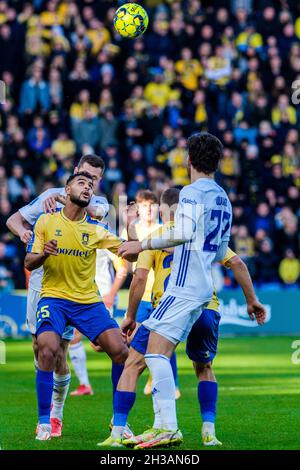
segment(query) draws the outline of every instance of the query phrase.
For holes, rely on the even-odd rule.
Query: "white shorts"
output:
[[[164,294],[158,306],[151,314],[149,318],[142,323],[144,327],[151,331],[154,331],[173,343],[177,344],[186,340],[193,325],[198,319],[209,302],[199,303],[200,301],[184,299]]]
[[[38,308],[38,304],[40,299],[40,292],[29,288],[27,296],[27,305],[26,320],[28,328],[31,334],[34,335],[36,334],[36,321],[37,317],[36,316]],[[74,337],[74,328],[71,326],[66,326],[66,327],[61,338],[70,342]]]

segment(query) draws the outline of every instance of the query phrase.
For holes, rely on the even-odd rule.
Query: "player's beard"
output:
[[[88,206],[90,202],[90,200],[81,200],[80,197],[70,195],[70,201],[75,204],[79,206],[80,207],[84,208]]]

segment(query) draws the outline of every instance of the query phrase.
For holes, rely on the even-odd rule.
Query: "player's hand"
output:
[[[130,242],[124,242],[119,249],[118,255],[123,258],[131,262],[137,260],[137,255],[142,251],[142,247],[141,242],[137,241],[134,241]]]
[[[44,255],[47,257],[51,255],[53,256],[57,256],[58,255],[57,244],[57,240],[51,240],[46,243],[45,242],[44,251]]]
[[[42,205],[44,214],[45,213],[49,213],[52,214],[56,211],[57,203],[55,195],[53,196],[51,196],[44,200]]]
[[[112,308],[114,304],[115,296],[111,293],[110,292],[107,294],[102,296],[103,303],[104,303],[107,309],[108,309]]]
[[[265,322],[266,318],[266,309],[257,299],[253,301],[248,303],[247,304],[247,309],[249,316],[253,322],[256,318],[258,324],[262,326]]]
[[[136,327],[136,321],[129,317],[125,316],[124,320],[122,322],[120,327],[122,332],[122,334],[126,335],[129,337],[131,336]]]
[[[31,230],[25,229],[24,230],[21,234],[20,236],[20,240],[25,244],[28,244],[31,239],[31,238],[33,234],[33,232]]]
[[[131,202],[126,208],[125,217],[125,221],[127,229],[127,231],[129,234],[130,236],[130,229],[137,220],[138,218],[138,207],[136,203],[135,202]],[[136,239],[136,234],[134,229],[133,237],[130,238]]]

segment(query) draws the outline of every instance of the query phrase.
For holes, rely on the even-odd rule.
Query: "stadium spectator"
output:
[[[42,73],[39,68],[35,68],[32,73],[31,77],[23,83],[21,90],[20,99],[20,114],[32,114],[36,111],[39,110],[44,113],[50,110],[50,97],[49,86],[47,82],[42,79]]]
[[[259,285],[263,284],[267,285],[272,284],[278,280],[277,271],[278,273],[278,259],[277,255],[273,252],[273,244],[270,238],[266,238],[261,241],[256,260],[256,279]]]
[[[279,265],[279,274],[280,278],[285,285],[291,286],[296,284],[299,278],[300,274],[300,261],[295,257],[295,253],[291,249],[287,249],[285,253],[285,257],[281,261]]]
[[[251,0],[219,2],[145,0],[151,18],[145,36],[133,41],[122,40],[113,29],[113,2],[76,1],[68,2],[58,1],[24,3],[4,0],[1,4],[0,45],[1,57],[0,76],[6,85],[6,100],[0,107],[0,205],[5,216],[27,202],[43,188],[63,182],[84,151],[97,151],[102,153],[107,165],[106,181],[103,187],[111,201],[118,205],[118,195],[129,193],[132,199],[139,188],[149,188],[159,194],[170,185],[184,185],[187,181],[184,146],[185,140],[193,131],[206,130],[215,133],[224,143],[224,155],[217,178],[229,193],[233,206],[234,218],[232,232],[234,242],[254,265],[253,270],[259,283],[278,281],[278,265],[290,249],[297,260],[300,254],[298,233],[300,210],[300,155],[299,132],[300,107],[295,105],[290,98],[293,81],[300,78],[300,28],[299,7],[290,0],[276,3]],[[0,238],[7,236],[4,219],[1,214]]]

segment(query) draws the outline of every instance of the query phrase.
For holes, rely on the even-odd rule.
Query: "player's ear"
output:
[[[70,186],[68,183],[65,188],[66,194],[69,195],[70,193]]]
[[[79,171],[79,169],[77,165],[74,169],[74,174],[77,174]]]

